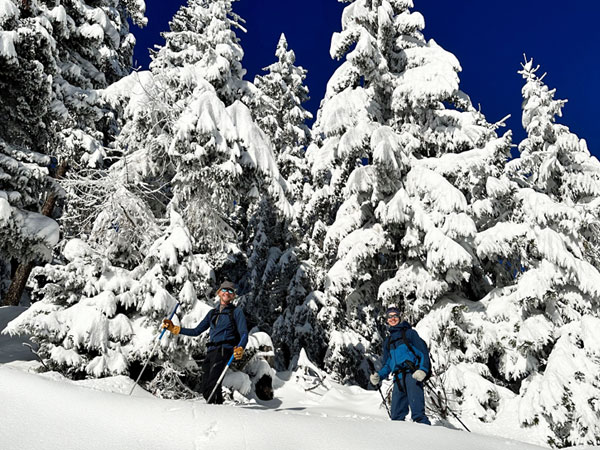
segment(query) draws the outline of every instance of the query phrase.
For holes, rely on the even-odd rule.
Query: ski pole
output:
[[[142,369],[131,390],[128,395],[132,394],[140,379],[149,362],[155,351],[160,341],[167,330],[164,326],[162,331],[153,348]],[[177,303],[169,317],[169,320],[172,320],[179,306],[179,303]]]
[[[382,392],[379,383],[376,387],[379,392],[382,399],[382,401],[385,407],[389,417],[391,418],[391,413],[387,404],[385,397]],[[367,359],[367,362],[370,368],[371,372],[375,372],[375,369],[373,364],[371,360]]]
[[[377,388],[379,392],[382,399],[382,401],[391,420],[391,413],[386,400],[381,390],[381,386],[379,385],[378,384]]]
[[[233,353],[223,371],[218,379],[216,384],[207,400],[207,403],[210,403],[210,401],[215,393],[220,384],[234,359]],[[246,334],[244,334],[241,338],[240,342],[239,342],[238,346],[240,346],[246,336]]]

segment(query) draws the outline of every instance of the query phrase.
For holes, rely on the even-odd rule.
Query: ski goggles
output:
[[[388,320],[393,319],[400,319],[400,316],[396,313],[391,313],[393,314],[388,314],[387,317]]]
[[[227,288],[225,288],[220,290],[224,293],[235,294],[235,290]]]

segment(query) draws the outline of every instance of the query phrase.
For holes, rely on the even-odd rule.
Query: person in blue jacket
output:
[[[384,340],[382,357],[383,367],[377,372],[373,373],[370,377],[371,383],[376,386],[391,373],[394,378],[394,386],[392,396],[391,419],[403,421],[407,415],[410,407],[411,417],[414,422],[430,425],[431,423],[425,413],[424,386],[424,381],[431,369],[428,349],[426,344],[414,329],[405,321],[400,322],[400,310],[395,307],[390,307],[386,312],[388,326],[390,335]]]
[[[183,328],[174,325],[172,321],[164,318],[163,325],[170,333],[191,336],[197,336],[209,329],[209,341],[207,345],[207,354],[202,366],[203,370],[202,395],[207,401],[232,353],[237,361],[241,359],[248,340],[248,332],[246,320],[242,309],[235,307],[232,303],[236,295],[235,285],[229,281],[224,281],[220,286],[217,292],[220,301],[218,306],[207,313],[200,323],[194,328]],[[210,403],[223,404],[223,399],[221,389],[217,389]]]

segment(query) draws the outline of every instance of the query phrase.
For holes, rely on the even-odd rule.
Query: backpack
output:
[[[421,362],[419,357],[406,337],[406,328],[401,328],[401,337],[392,341],[388,339],[386,349],[388,353],[391,351],[391,346],[397,342],[400,341],[405,344],[409,351]],[[427,382],[431,377],[433,371],[429,349],[425,343],[426,350],[425,355],[429,364],[430,370],[428,371],[423,383]]]

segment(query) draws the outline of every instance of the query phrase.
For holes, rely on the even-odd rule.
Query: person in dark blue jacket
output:
[[[242,358],[244,349],[248,341],[248,332],[246,320],[243,311],[232,304],[236,294],[234,283],[226,281],[221,284],[217,293],[220,300],[219,305],[207,313],[200,323],[194,328],[183,328],[174,325],[172,321],[168,319],[163,320],[164,327],[172,333],[190,336],[197,336],[209,329],[209,341],[207,345],[207,354],[202,366],[203,374],[202,393],[205,399],[208,399],[232,353],[237,361]],[[223,404],[223,398],[220,388],[215,393],[210,403]]]
[[[410,408],[412,421],[430,425],[430,421],[425,413],[424,387],[424,380],[431,369],[427,345],[419,336],[417,332],[405,321],[400,322],[400,310],[395,307],[389,307],[386,313],[390,335],[383,342],[382,368],[370,376],[371,383],[376,386],[391,373],[394,378],[394,386],[392,395],[391,420],[404,420],[408,413]]]

